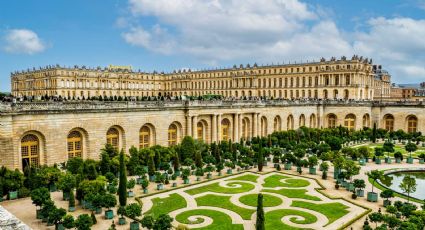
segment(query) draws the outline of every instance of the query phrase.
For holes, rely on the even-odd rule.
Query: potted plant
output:
[[[329,164],[327,162],[322,162],[320,165],[321,170],[322,168],[322,179],[326,180],[327,178],[327,172],[329,168]]]
[[[383,152],[386,152],[387,153],[387,157],[385,159],[385,163],[393,163],[391,162],[390,153],[394,152],[394,144],[389,140],[387,141],[383,144]]]
[[[140,165],[138,165],[137,167],[136,165],[135,172],[138,177],[136,182],[138,183],[136,184],[141,184],[144,177],[147,172],[146,171],[144,167]]]
[[[140,216],[141,216],[141,209],[140,205],[136,203],[131,203],[133,204],[127,205],[125,211],[127,216],[134,220],[130,224],[130,230],[139,230],[139,224],[135,219]]]
[[[215,170],[214,166],[210,164],[208,164],[205,169],[205,170],[207,173],[207,179],[212,179],[212,174],[211,172]]]
[[[74,212],[76,208],[75,207],[75,200],[74,191],[75,190],[71,189],[69,195],[68,211],[70,212]]]
[[[377,170],[373,170],[370,172],[366,174],[372,179],[372,191],[367,193],[367,200],[371,202],[377,202],[378,198],[378,194],[374,192],[373,193],[374,186],[377,180],[380,180],[383,176],[384,175],[382,171]]]
[[[413,164],[413,159],[411,155],[411,153],[417,150],[417,145],[415,143],[408,141],[410,142],[405,145],[405,150],[409,152],[409,157],[407,159],[407,163],[412,164]]]
[[[93,198],[91,202],[92,202],[92,205],[94,210],[96,214],[100,214],[102,212],[103,200],[103,195],[99,194],[96,194]]]
[[[119,226],[120,225],[124,225],[126,224],[126,220],[124,216],[125,214],[126,216],[126,207],[124,206],[119,206],[118,211],[117,209],[117,214],[121,216],[119,217],[118,221]]]
[[[7,189],[8,193],[8,199],[10,200],[17,199],[18,197],[18,191],[23,185],[24,179],[24,175],[17,169],[13,170],[15,171],[10,170],[6,170],[6,171],[3,178],[3,187]]]
[[[33,204],[36,205],[37,209],[36,210],[36,217],[37,219],[41,219],[43,218],[41,214],[41,208],[45,202],[51,199],[49,190],[46,188],[45,188],[41,187],[43,188],[38,188],[32,191],[31,194],[31,199]]]
[[[191,182],[189,181],[190,169],[188,168],[184,168],[186,169],[183,169],[182,175],[184,182],[184,184],[188,184]]]
[[[396,163],[401,163],[403,160],[403,154],[400,152],[398,151],[394,153],[394,158],[395,156]]]
[[[61,191],[62,189],[62,194],[63,200],[67,200],[69,199],[69,195],[71,190],[76,187],[76,178],[73,174],[69,173],[66,173],[59,177],[58,183],[58,187]]]
[[[56,208],[53,201],[49,199],[50,200],[45,201],[40,211],[40,215],[42,218],[42,222],[47,222],[48,220],[49,213],[55,208]]]
[[[75,226],[78,230],[82,230],[91,229],[92,224],[93,226],[93,221],[91,217],[87,214],[83,214],[79,215],[75,222]]]
[[[75,221],[73,216],[69,214],[67,215],[65,215],[62,220],[62,224],[65,229],[71,229],[75,227]]]
[[[148,190],[149,180],[145,179],[143,179],[141,183],[142,189],[143,187],[143,192],[144,194],[148,194]]]
[[[289,153],[285,153],[283,157],[284,165],[284,169],[287,170],[291,170],[293,159],[294,161],[294,157],[291,153],[287,152]]]
[[[356,190],[356,195],[359,197],[364,197],[364,190],[363,190],[366,186],[365,181],[362,179],[355,179],[354,182],[354,186]]]
[[[338,190],[340,186],[339,184],[341,183],[337,180],[335,184],[335,189],[337,189]]]
[[[383,202],[383,206],[386,207],[390,205],[391,205],[391,201],[389,199],[394,197],[394,192],[392,190],[388,189],[380,193],[380,196],[385,199]]]
[[[127,187],[128,191],[127,194],[128,192],[128,197],[134,197],[134,192],[131,190],[135,187],[136,183],[136,180],[134,179],[130,179],[127,183]]]
[[[339,173],[340,175],[343,166],[345,162],[345,158],[338,154],[337,153],[334,157],[332,162],[334,167],[334,179],[338,180],[340,178]]]
[[[105,218],[108,219],[112,219],[114,216],[113,210],[110,209],[115,206],[117,203],[116,197],[114,195],[110,194],[104,194],[103,197],[103,207],[107,208],[107,210],[105,212]]]
[[[232,174],[232,170],[235,166],[233,162],[229,161],[228,161],[224,163],[226,164],[225,165],[228,169],[227,170],[227,174]]]
[[[222,162],[220,162],[216,164],[216,171],[218,172],[218,176],[222,176],[222,172],[221,172],[224,168],[224,166]]]
[[[425,153],[421,153],[418,157],[419,157],[419,162],[420,164],[424,164],[425,160]]]
[[[309,172],[310,174],[315,175],[316,175],[316,169],[315,165],[316,167],[318,163],[318,158],[315,156],[311,156],[308,158]]]
[[[164,189],[164,185],[165,179],[164,175],[163,175],[158,172],[157,172],[155,176],[155,181],[157,184],[157,190],[162,190]]]
[[[55,225],[55,229],[57,230],[60,229],[64,229],[62,222],[63,217],[66,215],[66,210],[62,208],[57,208],[55,207],[51,209],[48,216],[48,225],[51,224]]]
[[[355,162],[351,160],[346,161],[346,162],[343,167],[345,171],[345,175],[349,182],[347,182],[346,186],[345,186],[348,191],[354,191],[354,186],[352,182],[352,177],[359,174],[360,170],[360,166],[357,165],[356,162]]]
[[[204,173],[203,169],[199,167],[198,169],[197,167],[195,174],[197,177],[197,181],[200,181],[200,179],[204,174]]]
[[[376,147],[375,150],[374,155],[375,153],[375,163],[377,164],[381,164],[381,160],[380,158],[383,154],[383,148],[380,147]]]

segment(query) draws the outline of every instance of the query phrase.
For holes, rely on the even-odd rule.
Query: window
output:
[[[287,129],[289,130],[293,130],[294,128],[294,120],[292,115],[289,115],[287,119]]]
[[[260,135],[263,136],[267,136],[267,121],[266,117],[261,117],[260,126]]]
[[[151,131],[149,127],[145,125],[140,129],[139,136],[139,148],[145,148],[150,147],[151,139]]]
[[[203,122],[198,122],[197,125],[197,139],[201,141],[204,140],[204,127],[202,123]]]
[[[355,116],[352,114],[350,114],[346,116],[344,121],[344,125],[347,129],[351,130],[354,130],[355,128]]]
[[[278,116],[277,115],[274,119],[274,131],[281,131],[281,118]]]
[[[116,149],[120,148],[119,147],[119,133],[117,129],[115,128],[110,128],[107,132],[107,144],[109,144]]]
[[[82,157],[82,136],[80,132],[76,131],[71,131],[73,132],[70,132],[67,138],[67,142],[68,158],[70,159],[76,157]]]
[[[363,117],[363,127],[369,127],[370,125],[370,118],[369,114],[365,114]]]
[[[312,114],[310,117],[310,128],[316,128],[316,118],[315,114]]]
[[[417,121],[418,121],[416,117],[414,116],[409,116],[408,119],[408,133],[413,133],[417,132]]]
[[[394,131],[394,117],[391,115],[386,115],[384,118],[384,122],[385,128],[387,131]]]
[[[305,126],[305,117],[303,113],[301,116],[300,114],[299,127]]]
[[[168,144],[169,146],[173,146],[177,144],[177,126],[175,124],[171,124],[168,129]]]
[[[249,138],[249,120],[246,118],[245,117],[242,121],[242,135],[241,137],[245,139],[245,140]]]
[[[332,114],[331,114],[329,115],[328,116],[328,128],[334,128],[336,127],[336,123],[337,119],[336,115]]]
[[[221,122],[221,130],[222,140],[223,140],[227,141],[229,138],[229,133],[230,123],[228,119],[223,119]]]
[[[24,136],[21,141],[21,146],[22,164],[22,168],[25,169],[26,167],[39,166],[39,141],[38,137],[32,134],[27,134],[29,135]]]

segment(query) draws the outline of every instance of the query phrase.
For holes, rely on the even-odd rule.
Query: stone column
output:
[[[194,139],[198,139],[198,132],[197,125],[198,121],[197,120],[198,117],[197,116],[193,116],[192,132],[192,135]]]
[[[186,136],[191,136],[192,132],[192,117],[189,115],[187,115],[186,118],[186,123],[187,127]]]
[[[234,140],[232,141],[237,142],[239,141],[239,120],[240,114],[236,113],[235,115],[234,113],[234,130],[233,128],[234,132],[233,130],[234,134]]]
[[[217,115],[215,114],[214,113],[211,117],[212,122],[210,123],[212,124],[211,127],[211,142],[214,143],[212,142],[217,142]]]
[[[217,116],[217,142],[220,142],[222,139],[222,132],[221,134],[222,130],[221,125],[222,116],[223,115],[219,114]]]

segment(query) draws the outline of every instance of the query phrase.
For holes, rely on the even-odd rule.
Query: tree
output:
[[[383,177],[384,173],[382,171],[376,170],[372,170],[372,171],[367,173],[368,176],[373,180],[372,185],[372,194],[373,192],[374,186],[377,180],[381,179]]]
[[[69,196],[69,200],[68,207],[70,208],[75,207],[75,198],[73,189],[71,189],[70,192]]]
[[[141,215],[141,207],[140,205],[136,203],[133,203],[125,207],[125,211],[126,215],[132,219],[134,219],[139,216]]]
[[[350,181],[351,183],[352,178],[354,175],[358,175],[360,171],[360,167],[353,161],[351,160],[347,160],[343,167],[345,170],[346,176]]]
[[[257,202],[257,211],[256,226],[256,230],[264,230],[265,228],[265,220],[263,206],[263,196],[260,192],[258,195]]]
[[[411,157],[411,153],[417,150],[417,145],[415,143],[408,141],[410,142],[405,145],[405,150],[409,152],[409,157]]]
[[[127,189],[129,189],[131,193],[132,188],[133,189],[135,187],[136,183],[135,179],[132,179],[128,181],[127,185]]]
[[[171,222],[173,221],[173,218],[171,217],[167,214],[161,214],[155,221],[155,223],[153,227],[154,230],[168,230],[172,228]]]
[[[377,228],[377,224],[383,220],[383,215],[379,212],[374,212],[370,214],[369,213],[369,217],[370,221],[374,222],[376,225]]]
[[[102,204],[103,202],[103,207],[107,208],[109,211],[112,207],[116,206],[117,202],[116,197],[114,195],[110,194],[104,194],[103,197],[102,201],[103,200]]]
[[[363,190],[366,186],[365,181],[362,179],[355,179],[354,182],[354,187],[358,189]]]
[[[323,162],[320,164],[320,168],[321,167],[323,172],[322,173],[322,179],[327,179],[327,172],[329,168],[329,166],[328,162]]]
[[[66,214],[66,210],[62,208],[58,208],[54,207],[50,212],[48,216],[48,222],[55,224],[56,227],[61,222],[63,218]]]
[[[195,156],[195,163],[196,167],[201,168],[202,168],[203,164],[201,152],[200,151],[196,151]]]
[[[64,192],[70,192],[70,190],[76,187],[76,178],[73,174],[69,173],[67,173],[60,176],[58,182],[58,188]]]
[[[119,196],[119,202],[121,206],[125,206],[127,201],[127,180],[126,169],[124,159],[124,152],[125,151],[121,150],[119,158],[120,165],[119,168],[120,175],[119,176],[119,186],[118,190]]]
[[[93,225],[93,222],[91,218],[88,214],[83,214],[79,215],[75,222],[75,227],[76,225],[77,230],[90,230],[92,225]]]
[[[143,227],[149,229],[153,229],[155,222],[154,218],[150,215],[146,215],[146,217],[145,215],[141,221],[142,228]]]
[[[260,171],[261,172],[263,168],[264,157],[263,154],[263,149],[260,149],[258,153],[258,157],[257,161],[258,165],[258,171]]]
[[[376,143],[377,133],[377,125],[378,124],[374,123],[372,133],[371,139],[373,143]]]
[[[75,221],[73,216],[69,214],[63,217],[63,221],[62,222],[63,226],[67,229],[71,229],[75,227]]]
[[[381,197],[386,199],[387,201],[391,198],[394,197],[394,193],[391,189],[387,189],[382,192],[380,194]]]
[[[181,159],[184,163],[184,160],[188,158],[193,159],[196,152],[196,148],[194,139],[190,136],[185,136],[182,141],[180,147],[180,153]]]
[[[40,207],[47,201],[51,199],[49,190],[47,188],[41,187],[43,188],[39,188],[32,191],[31,194],[32,203],[37,206]]]
[[[407,193],[408,198],[408,202],[409,204],[410,197],[410,193],[412,193],[416,191],[417,184],[415,178],[408,175],[406,175],[403,179],[399,186],[403,191],[405,193]]]

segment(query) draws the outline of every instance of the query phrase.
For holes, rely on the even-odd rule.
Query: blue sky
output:
[[[183,68],[201,69],[222,67],[256,62],[260,64],[294,61],[318,60],[322,56],[326,58],[357,54],[372,58],[376,64],[381,64],[392,74],[394,83],[413,83],[425,80],[425,0],[407,0],[403,1],[389,0],[324,0],[320,1],[306,0],[266,0],[262,1],[252,0],[80,0],[67,1],[47,0],[5,0],[0,2],[0,91],[10,91],[10,72],[35,67],[56,64],[71,66],[76,65],[98,66],[117,65],[132,65],[134,69],[168,71]]]

